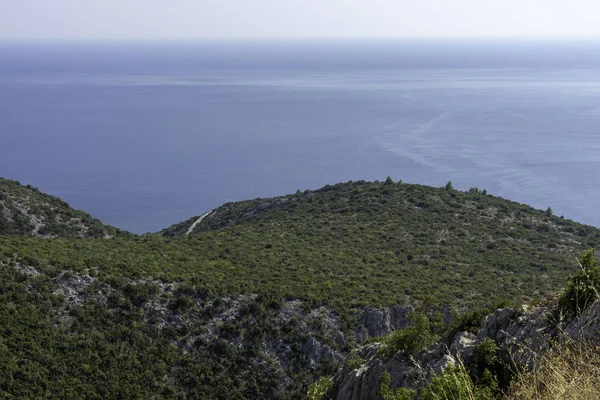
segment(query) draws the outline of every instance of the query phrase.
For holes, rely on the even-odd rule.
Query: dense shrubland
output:
[[[323,363],[318,370],[309,369],[302,347],[313,335],[336,350],[352,354],[348,362],[361,363],[352,350],[353,343],[337,345],[317,318],[309,320],[310,335],[299,328],[304,322],[292,319],[282,324],[278,319],[286,301],[300,300],[306,314],[322,306],[334,313],[349,338],[359,309],[403,304],[422,304],[426,294],[435,300],[414,317],[415,327],[390,339],[390,348],[416,352],[432,340],[443,339],[445,330],[471,330],[498,300],[535,297],[558,289],[577,268],[572,261],[582,251],[599,243],[599,230],[490,195],[476,188],[467,192],[387,181],[346,183],[272,199],[260,199],[224,205],[199,224],[191,236],[183,235],[195,219],[165,229],[161,234],[129,235],[105,226],[52,197],[9,181],[1,181],[0,201],[29,205],[22,215],[13,210],[0,219],[0,389],[10,398],[56,397],[61,398],[295,398],[320,375],[332,374],[340,363]],[[289,361],[284,368],[264,353],[264,343],[281,339],[290,349]],[[464,313],[448,327],[430,309]],[[76,219],[86,223],[88,236],[113,238],[98,239],[77,237],[82,231],[62,222]],[[227,317],[228,307],[242,296],[248,299],[231,319]],[[56,227],[47,222],[43,231],[31,225],[35,214],[45,221],[63,221]],[[65,282],[83,281],[88,285],[74,294],[65,289]],[[432,334],[422,342],[414,334],[424,327]],[[221,315],[223,320],[216,327],[209,324]],[[575,289],[581,280],[572,280]]]
[[[421,294],[434,294],[438,302],[465,309],[489,305],[497,299],[530,296],[557,289],[576,268],[572,261],[584,249],[596,244],[600,237],[598,229],[548,215],[544,212],[488,195],[458,192],[415,185],[358,182],[333,186],[276,199],[256,200],[225,205],[200,224],[190,237],[168,238],[151,235],[127,238],[118,237],[102,241],[77,239],[47,240],[35,238],[9,237],[0,238],[0,251],[9,256],[15,255],[33,265],[49,265],[62,270],[84,271],[95,266],[100,277],[119,275],[134,279],[143,278],[186,281],[213,295],[232,295],[250,293],[263,293],[280,298],[297,298],[315,304],[326,304],[342,310],[368,305],[381,306],[407,302]]]

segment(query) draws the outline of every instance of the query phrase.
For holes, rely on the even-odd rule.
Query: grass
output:
[[[532,371],[520,371],[513,380],[509,393],[505,396],[505,400],[600,400],[600,345],[592,342],[567,340],[563,343],[552,348],[546,353],[539,355]]]
[[[495,388],[483,385],[475,385],[464,364],[459,359],[457,364],[448,368],[433,378],[418,391],[405,388],[400,388],[393,391],[390,387],[390,374],[385,370],[382,375],[381,384],[378,393],[385,400],[412,400],[416,399],[427,400],[493,400],[497,398],[495,394]],[[422,375],[421,379],[427,382],[427,375],[426,371],[420,371]]]
[[[600,343],[583,340],[575,340],[563,337],[561,342],[545,352],[536,355],[533,369],[519,369],[512,378],[510,387],[505,394],[501,394],[494,385],[476,385],[466,368],[459,359],[457,365],[448,369],[436,376],[418,392],[406,389],[390,390],[389,374],[385,371],[382,380],[380,393],[385,400],[412,400],[417,398],[427,400],[575,400],[600,400]]]

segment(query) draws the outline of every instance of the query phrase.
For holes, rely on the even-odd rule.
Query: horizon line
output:
[[[290,43],[294,42],[303,43],[313,42],[320,43],[367,42],[411,43],[423,42],[437,43],[444,42],[481,43],[581,43],[600,42],[600,36],[484,36],[478,37],[456,36],[404,36],[400,37],[382,36],[358,36],[354,37],[346,36],[342,37],[326,36],[321,37],[313,36],[305,37],[200,37],[178,38],[134,38],[103,38],[99,37],[71,38],[58,37],[52,38],[24,38],[0,37],[0,43],[254,43],[260,42],[265,43]]]

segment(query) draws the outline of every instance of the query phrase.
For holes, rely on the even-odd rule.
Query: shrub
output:
[[[310,385],[307,391],[306,400],[320,400],[324,399],[327,392],[333,385],[333,381],[328,377],[321,377],[319,380]]]
[[[481,328],[484,318],[492,311],[486,307],[482,307],[480,308],[476,308],[459,315],[452,321],[451,330],[452,335],[458,332],[466,331],[475,334]]]
[[[168,304],[167,307],[171,310],[178,313],[182,312],[189,309],[194,306],[194,301],[186,295],[176,294],[171,300]]]
[[[475,385],[463,365],[454,367],[450,367],[432,379],[427,388],[424,389],[420,397],[421,400],[491,400],[495,398],[495,388],[482,385]]]
[[[355,349],[350,352],[345,364],[345,368],[352,369],[356,369],[360,367],[361,365],[365,363],[365,361],[358,353]]]
[[[416,395],[416,391],[406,388],[400,388],[395,391],[391,389],[391,379],[390,375],[386,370],[382,374],[380,387],[377,393],[385,400],[409,400],[413,399]]]
[[[498,356],[499,348],[495,341],[489,338],[485,338],[482,342],[475,346],[472,359],[469,365],[469,369],[470,375],[476,384],[486,387],[493,393],[497,392],[498,388],[498,380],[497,375],[504,375],[504,366]]]
[[[492,386],[479,385],[475,385],[463,365],[460,364],[457,366],[450,367],[432,379],[428,385],[422,389],[419,394],[414,390],[406,388],[399,388],[394,391],[391,387],[391,381],[390,374],[385,370],[382,375],[380,387],[377,393],[385,400],[411,400],[417,398],[421,400],[491,400],[496,398],[495,394],[496,388]]]
[[[565,290],[559,298],[559,308],[568,315],[578,315],[589,305],[599,298],[600,282],[600,265],[596,259],[594,250],[592,249],[583,254],[580,261],[581,270],[569,279]]]
[[[145,283],[133,284],[129,283],[123,288],[123,292],[126,297],[136,306],[140,306],[147,301],[153,296],[159,293],[159,287],[154,283]]]
[[[440,338],[432,332],[432,325],[426,313],[422,311],[415,311],[408,316],[411,325],[407,328],[396,331],[391,334],[384,339],[384,346],[378,352],[378,356],[388,357],[392,356],[396,352],[400,351],[409,356],[413,356],[424,350]]]

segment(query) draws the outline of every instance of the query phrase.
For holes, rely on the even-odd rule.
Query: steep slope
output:
[[[600,372],[600,264],[593,250],[584,253],[579,263],[582,269],[568,280],[566,288],[555,297],[541,298],[537,302],[492,310],[480,309],[456,318],[450,326],[435,324],[435,313],[422,309],[408,316],[415,323],[410,327],[376,339],[358,349],[354,361],[338,371],[333,380],[321,379],[321,393],[330,385],[329,394],[312,399],[362,400],[397,399],[477,399],[481,400],[516,399],[597,399],[600,395],[598,380]]]
[[[468,192],[389,182],[358,182],[341,184],[276,198],[226,204],[210,213],[187,235],[198,217],[163,231],[164,235],[116,236],[106,240],[8,235],[0,237],[0,305],[0,389],[15,398],[139,398],[284,399],[303,397],[307,386],[321,375],[332,375],[351,353],[368,338],[387,334],[409,324],[407,316],[414,307],[425,303],[438,308],[447,321],[454,312],[490,303],[499,298],[513,298],[556,290],[577,267],[574,258],[598,243],[599,231],[529,207],[490,196],[476,189]]]
[[[0,235],[28,235],[60,237],[81,237],[100,238],[124,233],[117,229],[103,224],[98,220],[93,218],[87,213],[72,209],[67,203],[60,199],[41,192],[29,185],[23,186],[19,182],[0,178]]]
[[[383,375],[387,372],[390,376],[389,387],[398,393],[403,388],[414,391],[412,396],[399,397],[408,400],[423,398],[459,399],[466,398],[476,398],[482,400],[499,399],[502,392],[511,392],[509,388],[518,382],[513,375],[518,372],[526,377],[525,371],[538,367],[546,360],[546,354],[553,354],[552,349],[564,347],[561,351],[573,354],[582,348],[592,352],[586,358],[579,353],[576,360],[598,371],[598,343],[600,339],[600,302],[594,302],[581,316],[560,321],[555,318],[558,311],[555,304],[527,309],[501,308],[482,318],[474,328],[474,333],[464,331],[456,332],[445,341],[428,344],[426,348],[414,354],[398,348],[390,355],[382,354],[387,345],[384,340],[362,346],[359,350],[353,365],[348,364],[334,376],[330,392],[321,399],[342,400],[379,400]],[[465,379],[466,383],[496,388],[499,383],[503,390],[495,394],[493,390],[479,390],[478,396],[468,397],[467,389],[457,390],[453,395],[447,382],[441,387],[431,384],[437,375],[438,386],[444,372],[453,379]],[[519,383],[528,387],[529,396],[514,396],[519,399],[553,399],[566,397],[558,390],[550,395],[540,396],[544,392],[551,392],[553,388],[544,387],[543,378],[538,377]],[[566,380],[568,368],[557,363],[544,372],[554,374],[561,380]],[[597,399],[600,393],[597,380],[588,386],[594,386],[594,396],[569,393],[572,399]],[[486,369],[495,382],[491,385],[482,375]],[[575,390],[581,390],[585,387],[565,381],[564,386],[570,386]],[[428,385],[430,390],[436,391],[438,396],[426,396]],[[568,363],[575,364],[574,356]],[[464,370],[466,376],[457,375]],[[531,386],[538,386],[537,390],[531,390]],[[576,381],[577,377],[571,377],[572,381]],[[474,385],[471,392],[476,392]],[[416,396],[421,390],[421,397]],[[462,396],[455,394],[462,391]]]

